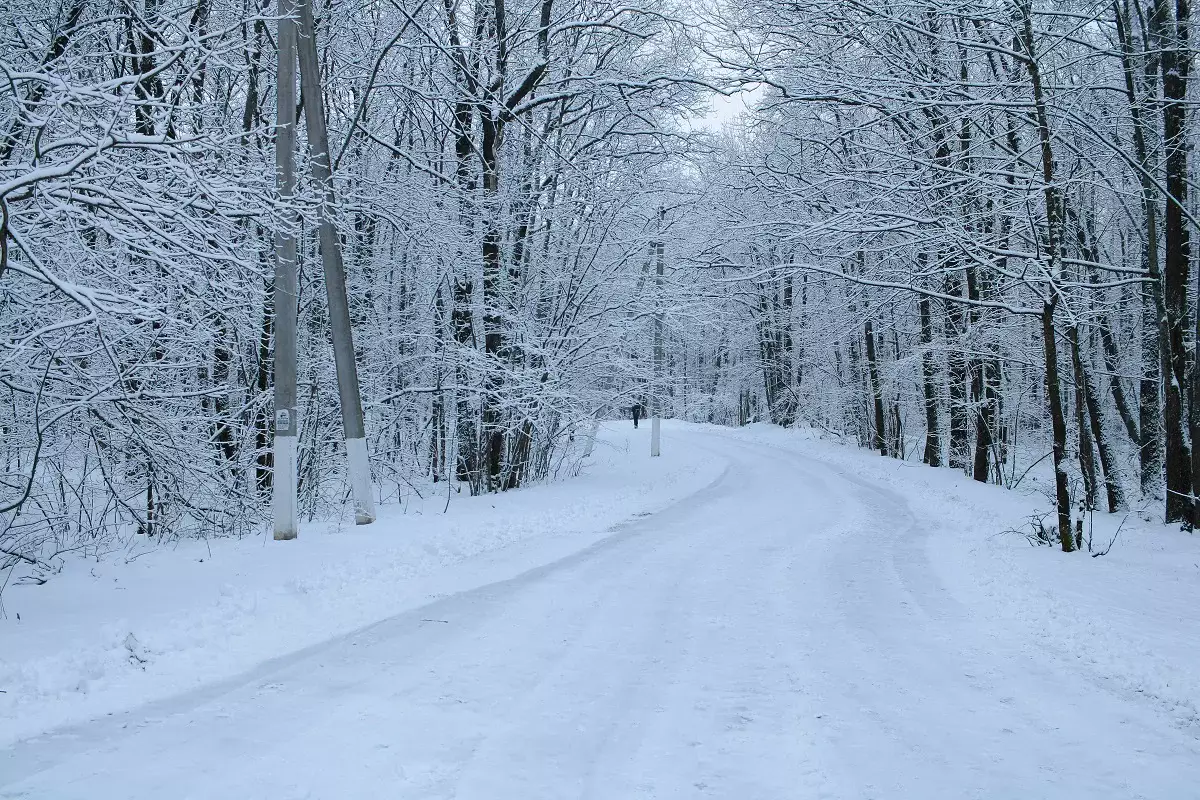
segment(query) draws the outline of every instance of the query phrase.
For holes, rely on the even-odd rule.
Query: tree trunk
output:
[[[485,108],[481,114],[482,134],[480,155],[483,166],[483,233],[481,252],[483,261],[484,349],[487,359],[482,415],[482,430],[488,491],[501,491],[500,480],[506,439],[501,410],[501,394],[504,384],[504,363],[507,359],[504,317],[501,312],[500,282],[501,274],[501,234],[498,226],[499,206],[499,164],[500,126]]]
[[[972,470],[972,476],[975,481],[986,483],[988,479],[992,434],[994,400],[992,390],[988,382],[988,377],[984,359],[974,356],[971,360],[970,366],[972,406],[975,410],[975,421],[976,437]],[[966,272],[968,296],[972,301],[979,301],[981,297],[981,288],[976,268],[969,266]],[[977,330],[979,323],[979,311],[973,307],[969,313],[972,331]],[[976,344],[976,352],[981,348]]]
[[[1057,301],[1057,294],[1044,303],[1041,318],[1045,360],[1045,372],[1047,399],[1051,415],[1053,440],[1052,447],[1056,492],[1057,524],[1061,547],[1064,552],[1071,552],[1076,549],[1071,528],[1071,515],[1069,491],[1065,465],[1067,444],[1067,431],[1061,396],[1061,384],[1058,366],[1058,358],[1054,327],[1054,312]]]
[[[892,426],[890,450],[892,457],[903,460],[906,452],[903,421],[899,391],[893,394],[891,413]],[[893,360],[898,363],[901,359],[901,354],[898,331],[893,314],[891,322],[892,330]]]
[[[979,396],[976,423],[976,438],[974,456],[973,475],[975,481],[987,483],[994,439],[993,428],[995,419],[996,397],[994,361],[981,359],[976,366],[979,384]]]
[[[885,416],[876,351],[876,346],[872,320],[868,317],[864,327],[865,349],[868,366],[868,376],[874,407],[874,421],[873,448],[878,450],[885,457],[888,453]]]
[[[1096,391],[1085,368],[1083,372],[1083,383],[1084,395],[1089,417],[1091,421],[1092,437],[1095,442],[1103,475],[1109,513],[1114,513],[1124,505],[1123,492],[1117,472],[1116,462],[1109,446],[1108,439],[1104,429],[1102,411]]]
[[[1074,395],[1078,436],[1079,462],[1084,484],[1085,502],[1084,507],[1088,510],[1094,510],[1096,506],[1096,488],[1097,484],[1094,458],[1095,454],[1088,417],[1088,409],[1085,396],[1085,378],[1079,343],[1078,328],[1073,325],[1068,328],[1067,333],[1071,351],[1071,356],[1074,378]]]
[[[1194,439],[1200,442],[1200,408],[1189,414],[1184,406],[1189,376],[1185,336],[1188,325],[1188,294],[1190,251],[1190,234],[1183,215],[1187,200],[1187,119],[1186,92],[1190,61],[1187,0],[1176,0],[1174,20],[1166,0],[1154,0],[1153,11],[1161,37],[1162,106],[1166,201],[1164,216],[1164,284],[1169,372],[1164,378],[1166,446],[1166,522],[1193,521],[1193,464],[1184,429],[1186,423]]]
[[[1025,0],[1020,4],[1021,41],[1026,57],[1026,66],[1030,79],[1039,139],[1047,238],[1046,245],[1049,260],[1048,271],[1051,284],[1048,288],[1048,295],[1043,297],[1042,324],[1047,395],[1051,412],[1058,526],[1061,547],[1064,552],[1073,552],[1076,548],[1071,522],[1071,509],[1065,464],[1067,441],[1065,416],[1063,411],[1054,324],[1054,313],[1061,296],[1057,282],[1062,276],[1063,206],[1056,182],[1050,125],[1033,36],[1031,2]]]
[[[1137,88],[1128,0],[1114,2],[1116,29],[1121,48],[1126,97],[1131,116],[1134,154],[1140,167],[1139,176],[1145,231],[1143,246],[1144,267],[1152,281],[1142,287],[1142,375],[1139,388],[1139,464],[1142,493],[1146,496],[1154,491],[1163,470],[1163,448],[1161,434],[1163,415],[1160,381],[1164,389],[1168,380],[1166,316],[1160,267],[1157,206],[1158,188],[1153,176],[1154,169],[1146,142],[1147,121],[1143,113],[1143,103]],[[1146,53],[1142,74],[1146,85],[1142,94],[1149,98],[1157,81],[1156,75],[1158,46],[1151,41],[1158,38],[1156,15],[1151,14],[1151,26],[1142,48]]]
[[[941,448],[935,366],[930,348],[932,344],[932,325],[930,311],[930,302],[928,297],[922,297],[919,301],[920,331],[922,349],[922,380],[924,399],[926,430],[926,437],[923,458],[924,463],[933,467],[941,467]]]
[[[654,363],[654,391],[651,398],[653,406],[651,425],[651,457],[658,457],[661,453],[661,427],[663,388],[664,337],[663,322],[663,286],[665,253],[663,240],[659,239],[655,246],[656,269],[655,274],[655,300],[653,353]],[[660,229],[664,213],[660,208],[658,215],[658,221]]]
[[[965,333],[963,321],[964,313],[961,305],[949,301],[946,305],[947,322],[946,329],[948,348],[949,414],[950,429],[949,448],[949,467],[966,471],[970,455],[969,432],[969,416],[967,412],[967,368],[962,339]],[[959,296],[961,291],[958,280],[947,276],[946,294]]]
[[[1119,353],[1108,318],[1101,316],[1099,324],[1099,332],[1104,356],[1105,368],[1110,374],[1110,390],[1118,413],[1131,442],[1136,446],[1140,446],[1141,438],[1139,427],[1127,398],[1119,373],[1120,363]]]

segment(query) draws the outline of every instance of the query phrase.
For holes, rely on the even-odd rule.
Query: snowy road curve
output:
[[[462,800],[870,798],[1186,798],[1200,796],[1200,750],[1194,732],[1179,728],[1153,706],[1073,675],[1070,666],[1037,649],[1022,632],[993,622],[971,598],[950,596],[929,564],[923,530],[900,497],[819,462],[779,448],[736,441],[711,432],[680,432],[664,446],[714,449],[730,462],[716,485],[660,513],[627,524],[591,548],[510,580],[453,596],[197,692],[25,742],[0,753],[0,797],[106,800],[110,798],[458,798]]]

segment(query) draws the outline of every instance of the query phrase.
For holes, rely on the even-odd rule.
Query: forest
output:
[[[599,422],[644,405],[654,416],[727,426],[759,422],[812,429],[891,457],[963,471],[977,481],[1019,488],[1029,475],[1045,476],[1044,541],[1073,552],[1085,515],[1140,508],[1186,529],[1200,521],[1200,326],[1191,235],[1197,223],[1196,113],[1189,0],[927,0],[652,0],[635,6],[590,0],[75,0],[0,4],[0,569],[49,573],[68,552],[102,553],[135,536],[167,541],[273,530],[277,539],[350,503],[359,522],[412,495],[483,495],[566,478],[589,453]]]

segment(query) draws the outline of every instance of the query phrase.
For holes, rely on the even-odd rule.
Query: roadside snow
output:
[[[1094,550],[1102,550],[1117,536],[1108,554],[1091,558],[1089,553],[1062,554],[1057,548],[1033,547],[1017,532],[1033,514],[1048,514],[1047,498],[1035,491],[1021,492],[978,483],[957,471],[882,457],[871,451],[821,440],[809,431],[784,430],[768,425],[752,425],[740,430],[712,428],[725,436],[783,447],[836,466],[845,473],[887,488],[904,499],[911,513],[929,532],[924,545],[939,582],[978,619],[981,630],[1003,625],[1017,638],[1063,662],[1080,677],[1152,703],[1170,715],[1177,725],[1200,738],[1200,547],[1200,535],[1155,523],[1158,507],[1147,513],[1095,514],[1091,522]]]
[[[582,475],[561,483],[479,498],[453,496],[446,514],[444,493],[400,507],[381,507],[379,522],[359,529],[346,520],[303,524],[299,540],[278,544],[267,537],[182,543],[170,549],[154,549],[132,559],[74,560],[47,584],[8,586],[2,599],[6,617],[0,620],[0,744],[158,699],[237,674],[266,659],[289,653],[419,606],[435,598],[507,578],[580,549],[605,536],[623,521],[653,513],[697,492],[717,479],[725,465],[721,457],[666,447],[662,458],[649,459],[648,425],[635,432],[628,424],[607,424]]]
[[[695,494],[716,481],[728,462],[708,448],[714,437],[770,446],[805,457],[807,474],[832,469],[854,483],[879,487],[889,498],[879,506],[905,517],[903,533],[929,565],[930,596],[968,616],[971,630],[1000,648],[1020,647],[1027,657],[1006,663],[1047,664],[1105,692],[1165,714],[1193,739],[1200,735],[1200,537],[1132,516],[1096,514],[1094,541],[1103,548],[1124,518],[1124,527],[1110,553],[1097,558],[1031,546],[1013,530],[1047,505],[1044,497],[978,484],[950,469],[937,470],[817,439],[809,433],[756,425],[739,430],[670,423],[662,460],[648,458],[648,430],[606,425],[602,442],[581,478],[481,499],[455,496],[443,515],[444,495],[402,508],[384,508],[379,523],[362,529],[345,522],[307,524],[295,543],[220,540],[151,551],[133,560],[73,561],[45,586],[10,586],[3,598],[7,614],[0,624],[0,741],[4,744],[80,721],[114,713],[242,674],[265,660],[295,652],[443,597],[510,578],[585,548],[622,524],[674,504],[697,505]],[[864,579],[885,579],[897,553],[874,552],[865,543],[853,573]],[[802,486],[798,498],[778,497],[799,515],[812,514]],[[843,506],[839,522],[852,530],[865,510]],[[889,525],[875,521],[872,537],[886,543]],[[842,551],[827,541],[829,559]],[[915,518],[918,536],[906,533]],[[839,584],[821,590],[836,595]]]
[[[890,798],[1183,798],[1200,784],[1200,726],[1196,722],[1200,630],[1196,618],[1198,539],[1160,526],[1130,523],[1108,556],[1067,555],[1004,532],[1046,501],[787,431],[757,426],[741,430],[666,424],[663,460],[648,460],[646,431],[610,428],[614,444],[582,480],[461,504],[448,517],[411,512],[370,530],[312,531],[294,545],[227,543],[199,563],[200,550],[157,554],[92,575],[82,564],[23,607],[49,626],[27,640],[46,649],[19,675],[27,695],[6,733],[41,730],[65,719],[93,718],[0,748],[0,795],[57,798],[393,797],[561,800],[565,797]],[[1096,539],[1105,542],[1117,519],[1098,518]]]

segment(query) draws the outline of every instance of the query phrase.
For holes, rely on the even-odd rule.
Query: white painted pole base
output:
[[[361,525],[372,523],[377,519],[371,481],[368,453],[365,439],[346,439],[350,483],[354,499],[356,524]]]
[[[583,458],[591,458],[598,435],[600,426],[600,421],[599,416],[594,417],[588,434],[588,438]]]
[[[297,509],[297,436],[275,436],[274,441],[274,450],[273,457],[274,471],[272,483],[273,491],[273,527],[275,540],[292,540],[298,536]]]
[[[656,457],[660,456],[660,417],[653,416],[651,426],[651,456]]]

